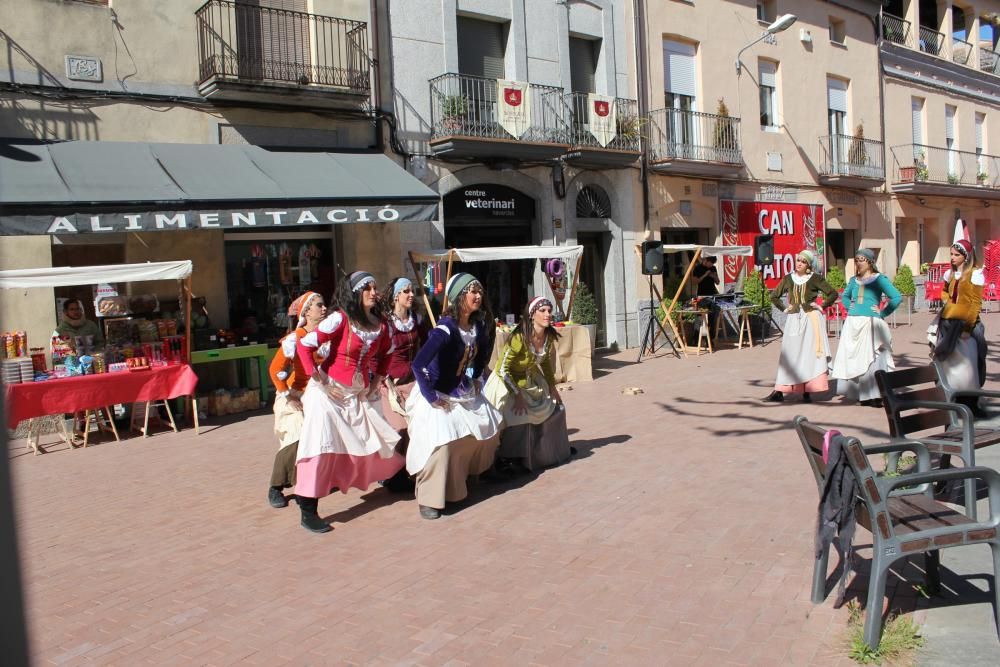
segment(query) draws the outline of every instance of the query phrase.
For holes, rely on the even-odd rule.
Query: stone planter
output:
[[[596,324],[586,324],[582,326],[587,330],[590,338],[590,343],[592,351],[595,346],[596,342],[597,326]]]

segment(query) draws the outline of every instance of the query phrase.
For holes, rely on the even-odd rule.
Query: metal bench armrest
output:
[[[892,477],[883,477],[875,480],[881,491],[887,496],[900,487],[957,480],[973,479],[982,480],[988,487],[991,517],[994,524],[1000,524],[1000,473],[993,469],[983,466],[974,466],[970,467],[939,469],[926,472],[920,472]]]

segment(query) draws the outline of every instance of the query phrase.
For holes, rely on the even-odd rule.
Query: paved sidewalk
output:
[[[844,639],[848,610],[809,602],[816,487],[789,422],[797,413],[873,442],[886,437],[883,411],[833,401],[808,404],[761,404],[773,381],[779,343],[679,360],[665,355],[635,364],[636,350],[600,359],[594,382],[577,384],[564,393],[577,458],[563,466],[504,485],[479,485],[464,506],[433,523],[419,519],[415,500],[378,489],[328,497],[319,506],[336,530],[321,536],[299,528],[297,507],[272,510],[264,499],[275,447],[269,413],[207,429],[197,438],[190,430],[32,457],[15,441],[11,452],[33,654],[38,664],[358,665],[848,665]],[[928,657],[943,641],[936,615],[906,581],[894,587],[893,605],[928,620]],[[925,362],[924,316],[916,315],[912,326],[894,330],[899,367]],[[972,642],[1000,656],[983,601],[964,608],[976,617]],[[987,331],[1000,331],[1000,316],[987,316]],[[633,397],[620,392],[634,385],[645,391]],[[943,560],[948,569],[958,562],[948,551]]]

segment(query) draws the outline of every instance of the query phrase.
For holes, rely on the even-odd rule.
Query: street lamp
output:
[[[737,76],[741,74],[741,69],[742,65],[740,57],[744,51],[764,39],[768,36],[785,30],[797,21],[797,16],[793,14],[784,14],[768,26],[762,35],[742,48],[738,53],[735,64]]]

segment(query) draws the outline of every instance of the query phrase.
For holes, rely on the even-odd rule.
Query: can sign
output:
[[[764,234],[774,235],[774,262],[767,265],[755,265],[748,269],[760,271],[768,289],[774,288],[785,275],[794,272],[795,255],[803,249],[812,250],[816,257],[815,271],[824,275],[825,237],[824,210],[821,205],[749,201],[720,200],[721,229],[723,245],[740,245],[753,246],[755,237]],[[735,283],[748,263],[757,258],[726,256],[724,260],[724,274],[727,283]]]

